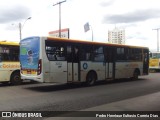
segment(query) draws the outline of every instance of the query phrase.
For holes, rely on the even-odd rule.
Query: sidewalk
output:
[[[83,110],[86,111],[160,111],[160,92],[156,92],[158,93],[155,93],[143,96],[132,98],[125,100],[120,101],[111,103],[110,104],[106,104],[90,108]]]

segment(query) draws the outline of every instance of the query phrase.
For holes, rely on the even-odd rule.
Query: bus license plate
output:
[[[31,74],[31,71],[27,71],[27,74]]]

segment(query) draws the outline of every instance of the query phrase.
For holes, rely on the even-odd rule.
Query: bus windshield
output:
[[[23,39],[20,43],[21,47],[20,45],[20,59],[22,67],[21,69],[26,70],[24,69],[37,70],[38,68],[39,52],[39,46],[40,44],[39,39],[41,38],[37,37],[28,37],[30,38]]]
[[[156,58],[154,59],[159,58],[160,58],[160,53],[152,53],[152,58]]]

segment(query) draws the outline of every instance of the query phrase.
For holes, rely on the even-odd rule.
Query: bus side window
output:
[[[52,54],[48,54],[48,59],[51,60],[57,60],[55,55]]]
[[[65,50],[63,46],[60,46],[59,48],[58,46],[56,52],[57,50],[56,54],[57,52],[56,56],[57,60],[63,61],[64,59],[65,61]]]
[[[72,47],[71,46],[67,46],[67,60],[68,62],[72,62]]]
[[[74,46],[68,45],[67,48],[67,61],[70,62],[77,62],[75,63],[79,62],[79,47],[78,46]]]
[[[66,60],[66,56],[64,55],[66,55],[65,52],[66,50],[65,45],[62,44],[57,42],[47,41],[46,42],[46,48],[45,46],[46,50],[46,54],[48,58],[49,61],[62,61]]]
[[[74,50],[73,53],[74,51],[73,58],[73,62],[77,62],[75,63],[79,62],[79,46],[74,46]]]
[[[9,57],[7,53],[3,53],[3,60],[5,61],[9,61]]]
[[[94,61],[99,62],[103,62],[104,60],[103,46],[97,46],[95,47],[94,48]]]
[[[108,62],[113,62],[114,61],[115,49],[116,48],[110,47],[105,47],[104,49],[104,53],[105,61]]]
[[[122,47],[118,48],[117,49],[117,60],[120,61],[126,60],[125,51],[124,53],[124,48]]]
[[[92,46],[86,45],[82,45],[81,48],[80,60],[85,61],[91,61],[92,59],[91,52],[92,54]]]

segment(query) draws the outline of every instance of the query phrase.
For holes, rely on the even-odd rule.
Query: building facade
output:
[[[125,30],[124,29],[120,29],[116,28],[112,30],[109,30],[108,33],[108,42],[110,43],[121,44],[125,44]]]

